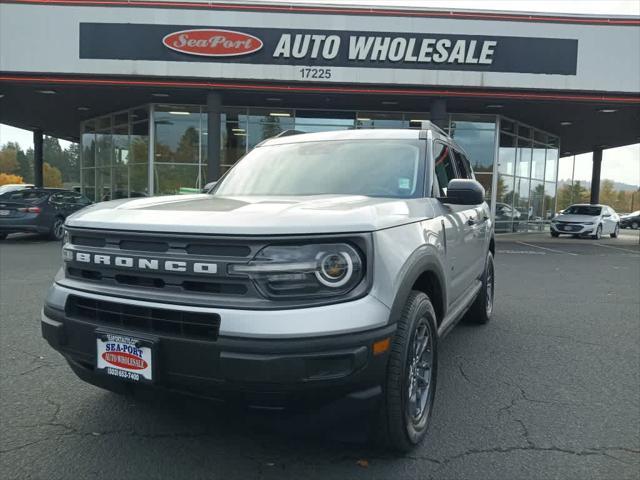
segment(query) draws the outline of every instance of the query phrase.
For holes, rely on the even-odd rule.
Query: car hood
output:
[[[372,231],[434,217],[432,207],[423,199],[391,199],[360,196],[329,195],[290,197],[221,197],[204,194],[195,194],[119,200],[99,203],[84,209],[68,217],[66,224],[71,227],[141,231],[253,235],[357,232]]]
[[[599,216],[580,215],[570,214],[562,214],[555,217],[554,220],[569,222],[581,223],[590,222],[595,222],[599,220]]]

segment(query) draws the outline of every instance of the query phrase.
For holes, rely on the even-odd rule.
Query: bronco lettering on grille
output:
[[[66,261],[74,261],[82,263],[111,266],[119,268],[143,270],[192,273],[199,274],[216,274],[219,266],[215,263],[201,262],[192,262],[173,260],[165,260],[153,258],[98,254],[69,250],[65,250],[63,257]]]

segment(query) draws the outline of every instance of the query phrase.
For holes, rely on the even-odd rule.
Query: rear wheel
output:
[[[5,240],[7,238],[8,234],[4,233],[0,233],[0,241]]]
[[[64,219],[60,217],[56,217],[52,226],[49,232],[48,237],[52,240],[56,240],[61,241],[64,235]]]
[[[602,235],[602,225],[598,225],[597,229],[595,234],[591,236],[593,239],[600,240]]]
[[[435,312],[428,296],[422,292],[412,291],[408,299],[397,325],[397,329],[392,343],[387,370],[384,395],[380,411],[379,426],[376,433],[387,447],[401,451],[409,451],[424,439],[429,423],[435,394],[437,367],[437,333]]]
[[[634,229],[638,229],[640,225],[638,222],[635,221],[631,223],[631,228]]]
[[[551,231],[551,236],[555,238],[559,237],[559,234],[555,232]]]
[[[611,238],[617,238],[619,233],[619,226],[618,222],[615,226],[614,231],[610,234]]]

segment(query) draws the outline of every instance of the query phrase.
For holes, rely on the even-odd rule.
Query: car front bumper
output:
[[[287,408],[304,403],[325,404],[345,397],[359,400],[371,400],[381,394],[386,372],[388,350],[374,355],[373,344],[393,337],[396,325],[386,325],[366,330],[325,336],[289,338],[248,338],[220,334],[215,340],[206,341],[167,334],[153,333],[155,363],[153,384],[144,386],[270,408]],[[61,353],[78,376],[89,383],[114,390],[128,389],[132,384],[125,380],[107,376],[96,369],[97,357],[97,331],[107,328],[102,324],[77,318],[55,305],[46,304],[42,313],[41,323],[43,336],[53,348]],[[301,322],[305,322],[305,309],[281,311],[283,316]],[[144,333],[131,329],[116,328],[112,331],[135,337]],[[254,312],[254,321],[259,324],[262,312]]]
[[[556,223],[551,223],[551,231],[560,234],[583,235],[591,235],[596,233],[597,225],[568,224]]]

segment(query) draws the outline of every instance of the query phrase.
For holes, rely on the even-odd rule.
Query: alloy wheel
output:
[[[426,318],[421,318],[416,328],[413,343],[409,352],[409,367],[407,370],[407,414],[412,424],[417,425],[421,423],[428,413],[430,407],[429,402],[429,397],[431,393],[433,357],[433,342],[431,333]]]
[[[54,222],[53,231],[55,238],[60,241],[63,237],[64,233],[64,223],[62,220],[58,219]]]
[[[486,277],[486,309],[487,317],[490,317],[492,313],[494,297],[494,269],[493,262],[488,262],[487,266]]]

